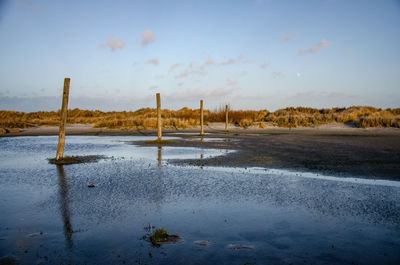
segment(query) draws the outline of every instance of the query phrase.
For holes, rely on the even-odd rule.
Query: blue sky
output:
[[[185,106],[198,109],[199,99],[204,99],[206,108],[214,109],[229,103],[233,109],[265,109],[274,110],[290,106],[329,107],[359,105],[369,105],[384,108],[400,106],[400,1],[377,1],[335,0],[305,1],[274,0],[154,1],[88,1],[0,0],[0,109],[30,111],[59,109],[61,102],[60,98],[64,77],[71,77],[70,108],[113,110],[134,110],[155,105],[155,93],[161,92],[163,108],[178,109]]]

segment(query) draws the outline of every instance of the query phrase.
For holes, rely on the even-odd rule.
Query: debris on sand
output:
[[[163,244],[174,244],[180,241],[181,239],[177,234],[171,235],[170,234],[168,231],[162,228],[159,228],[152,233],[149,238],[151,243],[156,246],[159,246]]]
[[[212,242],[209,240],[197,240],[199,241],[194,241],[194,244],[201,246],[210,246],[208,245]]]
[[[86,163],[92,163],[97,162],[102,159],[106,159],[107,157],[100,155],[89,155],[87,156],[66,156],[59,160],[54,159],[56,158],[48,159],[48,160],[50,164],[63,165],[73,164]]]
[[[236,250],[243,249],[252,249],[255,247],[251,245],[234,244],[229,244],[228,247],[230,249]]]

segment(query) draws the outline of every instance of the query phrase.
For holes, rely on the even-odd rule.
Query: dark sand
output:
[[[252,167],[280,168],[304,171],[310,171],[342,176],[354,176],[384,179],[400,179],[400,129],[386,128],[359,129],[339,125],[335,126],[323,126],[316,128],[300,128],[290,129],[270,127],[263,129],[254,128],[246,129],[231,127],[229,133],[224,133],[222,124],[212,124],[207,126],[205,140],[201,141],[198,135],[184,133],[191,132],[198,132],[198,130],[164,130],[164,135],[182,136],[182,140],[173,140],[167,144],[171,146],[229,149],[238,151],[219,157],[207,159],[176,161],[174,163],[204,166]],[[113,130],[93,128],[78,125],[67,128],[67,135],[156,135],[156,131],[126,130]],[[58,127],[41,127],[27,130],[16,134],[8,134],[2,136],[24,136],[47,135],[57,135]],[[210,138],[223,138],[217,141],[206,141]],[[142,141],[135,144],[143,144]]]

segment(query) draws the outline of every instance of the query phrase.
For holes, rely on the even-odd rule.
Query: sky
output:
[[[228,104],[234,109],[267,109],[271,111],[291,106],[301,106],[317,108],[346,107],[354,105],[365,105],[383,108],[400,108],[400,0],[303,0],[167,0],[125,0],[69,1],[51,0],[0,0],[0,110],[34,111],[60,109],[64,77],[71,77],[69,108],[130,111],[145,107],[156,107],[155,93],[161,93],[162,108],[179,109],[183,107],[198,108],[200,99],[204,100],[205,108],[214,110]]]

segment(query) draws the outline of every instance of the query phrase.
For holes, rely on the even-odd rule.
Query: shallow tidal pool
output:
[[[227,150],[147,146],[135,146],[130,142],[154,138],[128,136],[122,137],[67,136],[64,155],[101,155],[109,157],[96,163],[79,164],[60,166],[49,164],[47,159],[55,157],[58,137],[52,136],[0,138],[0,262],[16,262],[22,264],[279,264],[400,264],[400,184],[395,181],[371,181],[358,178],[343,179],[336,177],[269,169],[248,169],[193,167],[170,164],[169,159],[200,159],[227,154]],[[179,235],[182,240],[175,244],[153,246],[145,237],[153,230],[161,227]],[[89,188],[90,183],[96,187]]]

